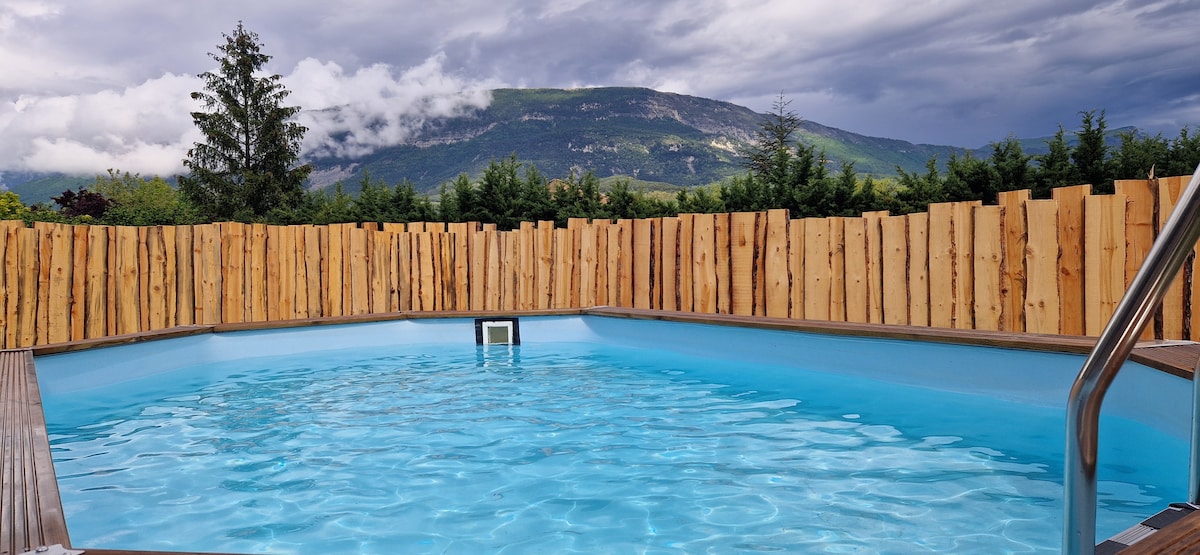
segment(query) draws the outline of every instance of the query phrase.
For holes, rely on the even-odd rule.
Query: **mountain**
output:
[[[490,161],[516,154],[519,160],[534,164],[542,174],[554,178],[590,170],[600,177],[621,176],[684,187],[711,184],[743,171],[737,149],[751,140],[767,116],[731,103],[640,88],[590,88],[586,89],[497,89],[489,106],[467,116],[430,122],[405,144],[384,148],[357,159],[322,158],[312,161],[317,169],[312,178],[313,186],[322,187],[339,180],[349,184],[360,179],[364,171],[391,184],[406,178],[422,191],[432,191],[461,173],[477,177]],[[896,166],[915,171],[922,169],[931,155],[945,161],[951,151],[965,150],[948,146],[918,145],[899,140],[867,137],[804,120],[799,138],[825,151],[835,172],[843,161],[853,161],[859,174],[894,175]]]
[[[744,172],[738,153],[769,116],[732,103],[641,88],[589,88],[585,89],[496,89],[489,107],[464,116],[429,121],[404,144],[386,147],[356,159],[318,158],[311,161],[316,169],[310,179],[310,187],[322,188],[341,180],[352,193],[365,172],[391,185],[408,179],[422,192],[433,192],[463,172],[476,179],[490,162],[515,154],[520,161],[533,164],[548,179],[591,170],[600,178],[630,177],[646,188],[670,189],[710,184]],[[979,159],[991,156],[991,146],[975,149],[914,143],[893,139],[870,137],[803,120],[798,139],[825,152],[832,172],[840,171],[842,162],[852,162],[859,175],[893,176],[897,168],[922,173],[928,160],[935,155],[942,166],[952,153],[971,151]],[[65,190],[89,185],[95,177],[4,171],[0,183],[18,193],[24,203],[46,202]],[[1042,154],[1050,137],[1020,139],[1026,154]],[[1110,146],[1118,145],[1117,133],[1133,128],[1110,130]]]
[[[40,203],[52,204],[51,197],[58,196],[66,190],[75,190],[81,187],[86,187],[94,182],[95,176],[78,176],[55,173],[4,171],[0,176],[0,190],[8,189],[19,194],[22,203],[29,205]]]

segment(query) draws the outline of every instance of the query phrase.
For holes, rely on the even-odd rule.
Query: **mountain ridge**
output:
[[[351,193],[367,171],[375,179],[391,184],[409,180],[420,192],[431,193],[463,173],[477,179],[490,162],[513,155],[551,179],[592,170],[600,178],[619,176],[682,187],[706,185],[746,171],[737,152],[771,116],[728,102],[643,88],[601,87],[572,89],[495,89],[490,105],[466,115],[425,121],[417,133],[401,144],[383,147],[361,156],[312,158],[315,169],[308,184],[312,188],[324,188],[341,181]],[[830,172],[840,170],[842,162],[853,162],[857,173],[893,177],[898,167],[910,172],[923,172],[927,161],[935,155],[942,166],[952,153],[970,152],[981,159],[990,156],[990,145],[975,149],[945,145],[917,144],[901,140],[862,135],[802,118],[797,139],[826,153]],[[51,196],[91,183],[94,177],[5,171],[3,184],[19,194],[24,203],[49,202]],[[1027,155],[1043,152],[1046,138],[1020,139]]]

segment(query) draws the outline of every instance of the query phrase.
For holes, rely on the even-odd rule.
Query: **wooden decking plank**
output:
[[[40,546],[57,544],[70,545],[53,467],[43,413],[30,350],[0,351],[0,433],[4,437],[0,449],[0,506],[0,555],[15,555]]]
[[[1164,528],[1144,539],[1121,551],[1121,555],[1172,555],[1177,554],[1200,553],[1200,511],[1195,511],[1176,522]]]

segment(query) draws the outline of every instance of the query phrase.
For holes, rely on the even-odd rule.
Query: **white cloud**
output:
[[[301,61],[284,82],[293,93],[289,101],[305,108],[297,119],[309,129],[304,142],[304,151],[310,156],[358,157],[384,146],[399,144],[411,138],[432,118],[464,115],[487,106],[491,102],[490,86],[466,80],[443,72],[444,54],[431,57],[422,64],[395,75],[389,66],[378,64],[358,69],[352,74],[346,74],[339,64],[308,59]]]
[[[187,149],[201,138],[189,114],[198,107],[189,94],[204,87],[197,77],[168,74],[122,90],[104,90],[87,94],[50,96],[23,95],[0,106],[0,168],[85,174],[100,173],[110,168],[149,175],[172,175],[182,171]],[[440,55],[395,76],[392,68],[381,63],[346,74],[338,64],[306,58],[282,81],[292,94],[285,103],[304,108],[298,120],[309,128],[302,152],[314,156],[360,156],[382,146],[397,144],[409,138],[431,118],[464,114],[490,104],[490,88],[444,73]]]
[[[22,95],[14,101],[0,106],[0,168],[90,174],[111,168],[148,174],[170,174],[179,171],[186,146],[194,142],[196,134],[188,113],[195,107],[188,94],[202,84],[196,78],[169,74],[120,91],[106,90],[88,94],[53,96]]]

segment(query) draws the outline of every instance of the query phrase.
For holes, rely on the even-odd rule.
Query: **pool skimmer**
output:
[[[519,319],[514,317],[505,317],[501,318],[475,318],[475,336],[477,345],[520,345]]]

